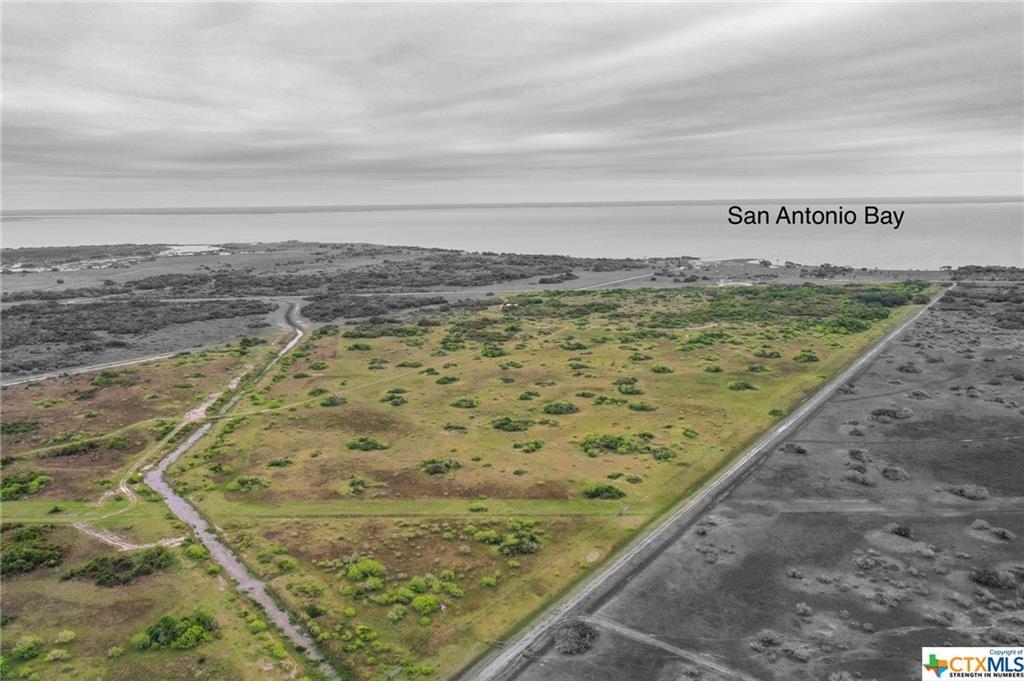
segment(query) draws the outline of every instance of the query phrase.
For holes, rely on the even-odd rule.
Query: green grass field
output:
[[[697,489],[762,433],[924,301],[924,285],[900,284],[864,286],[799,286],[544,293],[517,296],[416,323],[388,322],[318,329],[256,386],[171,470],[169,480],[222,532],[225,539],[311,633],[334,665],[349,678],[375,679],[400,671],[409,676],[448,677],[504,637],[594,568],[637,532]],[[49,514],[54,488],[4,504],[6,521],[82,523],[142,542],[185,534],[158,502],[113,497],[99,509],[83,501],[61,501],[61,513]],[[140,456],[154,456],[164,445],[150,443]],[[132,457],[117,464],[126,472]]]
[[[112,555],[110,548],[66,525],[57,524],[46,540],[67,550],[59,567],[42,567],[21,575],[7,572],[10,554],[4,558],[3,618],[4,678],[45,679],[104,679],[128,681],[143,678],[178,679],[284,679],[302,676],[301,664],[282,644],[279,635],[249,623],[261,619],[258,611],[235,594],[229,583],[217,574],[210,574],[210,561],[190,559],[181,549],[170,549],[173,563],[170,567],[119,586],[101,586],[86,578],[61,579],[73,567],[80,567],[96,557]],[[179,617],[199,610],[213,615],[217,623],[210,640],[191,650],[165,649],[139,651],[132,644],[132,637],[167,615]],[[16,650],[19,642],[35,637],[42,641],[40,654],[28,660],[19,659]],[[14,546],[6,537],[12,530],[10,520],[5,518],[5,552]],[[73,632],[73,640],[65,642],[68,632]]]

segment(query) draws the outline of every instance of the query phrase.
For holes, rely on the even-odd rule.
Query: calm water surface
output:
[[[859,223],[847,226],[729,226],[727,205],[660,205],[443,208],[302,213],[245,214],[68,215],[4,220],[2,226],[4,247],[112,243],[209,243],[296,240],[339,242],[362,242],[524,253],[555,253],[600,257],[692,255],[710,259],[755,258],[816,264],[826,262],[872,267],[935,268],[944,265],[983,264],[1024,265],[1024,231],[1021,202],[1000,203],[933,203],[879,204],[884,208],[906,211],[901,228],[863,225],[863,204],[843,204],[858,211]],[[766,208],[774,215],[778,207],[750,205],[746,208]],[[788,203],[790,207],[802,208],[806,204]]]

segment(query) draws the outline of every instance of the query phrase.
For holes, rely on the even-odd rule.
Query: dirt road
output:
[[[145,475],[145,482],[162,497],[165,503],[178,518],[191,527],[211,556],[236,583],[236,589],[263,607],[267,617],[274,624],[296,645],[305,648],[308,657],[318,663],[323,674],[332,680],[340,677],[319,653],[313,640],[305,632],[292,622],[290,616],[272,597],[267,590],[265,583],[253,576],[245,566],[211,529],[209,524],[187,500],[176,493],[164,477],[166,471],[213,427],[209,421],[198,429]],[[295,336],[262,371],[260,376],[264,375],[301,341],[305,334],[294,318],[295,305],[291,304],[286,314],[286,319],[295,331]],[[223,415],[238,401],[236,396],[221,409],[219,414]]]

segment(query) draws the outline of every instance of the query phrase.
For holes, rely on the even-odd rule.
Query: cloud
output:
[[[1021,182],[1021,14],[1013,4],[830,3],[826,4],[466,4],[6,3],[3,19],[4,62],[3,181],[7,207],[327,203],[500,201],[795,196],[1019,193]]]

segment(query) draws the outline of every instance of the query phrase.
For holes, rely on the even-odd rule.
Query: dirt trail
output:
[[[665,642],[653,636],[638,631],[602,616],[591,615],[580,619],[600,627],[608,629],[628,638],[635,640],[646,645],[660,649],[687,661],[715,672],[723,677],[737,681],[762,681],[754,677],[716,662],[711,656],[683,649]]]
[[[146,484],[160,495],[171,510],[179,519],[190,526],[212,557],[236,583],[236,589],[263,607],[267,617],[296,645],[305,649],[307,656],[318,664],[322,673],[328,678],[339,679],[338,675],[320,654],[312,638],[292,622],[290,616],[273,598],[267,590],[265,583],[253,576],[244,565],[226,545],[222,543],[209,524],[187,500],[176,493],[164,477],[166,471],[212,428],[212,422],[206,422],[144,476]],[[289,352],[301,341],[305,333],[294,319],[294,304],[286,314],[287,321],[295,329],[295,336],[260,373],[260,378],[267,373]],[[239,393],[220,410],[217,415],[225,415],[237,402],[243,393]]]
[[[186,538],[185,536],[161,539],[157,542],[153,542],[144,544],[135,544],[123,539],[112,533],[102,531],[94,529],[80,522],[73,522],[72,526],[84,533],[101,541],[117,548],[121,551],[130,551],[149,548],[157,546],[173,547],[182,544]]]
[[[287,612],[272,598],[263,582],[251,575],[242,562],[219,539],[195,508],[175,492],[164,479],[164,473],[213,427],[213,422],[206,422],[154,467],[148,463],[148,457],[142,455],[129,469],[117,488],[105,492],[95,504],[100,507],[109,498],[120,494],[133,503],[138,499],[128,484],[129,477],[141,469],[150,468],[144,478],[147,485],[159,494],[173,513],[192,528],[211,556],[237,584],[236,589],[264,608],[267,617],[296,645],[304,648],[308,657],[317,663],[325,678],[336,679],[340,678],[318,652],[314,641],[292,622]],[[82,522],[73,522],[73,526],[80,531],[121,551],[130,551],[159,546],[177,546],[184,542],[186,537],[166,538],[149,544],[134,544],[112,533],[92,528]],[[284,318],[296,333],[288,343],[258,375],[257,380],[266,374],[301,341],[306,334],[295,318],[296,304],[291,304]],[[205,417],[207,411],[222,393],[217,393],[186,414],[180,427]],[[243,393],[238,393],[217,412],[217,416],[223,416],[238,402]],[[237,376],[230,381],[226,389],[234,389],[239,386],[242,376]],[[125,508],[104,517],[124,512]]]

